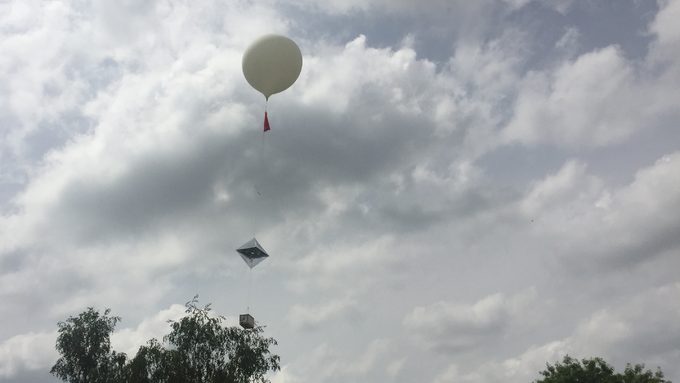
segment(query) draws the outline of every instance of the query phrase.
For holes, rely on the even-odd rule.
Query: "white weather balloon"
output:
[[[249,84],[264,95],[267,100],[272,95],[283,91],[290,87],[297,79],[301,71],[302,65],[302,56],[299,48],[293,40],[280,35],[267,35],[258,39],[245,51],[242,61],[242,67],[244,75]]]

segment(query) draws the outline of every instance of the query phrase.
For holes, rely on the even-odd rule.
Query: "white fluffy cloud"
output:
[[[398,0],[394,1],[382,0],[370,0],[366,1],[354,0],[332,0],[321,3],[305,0],[294,0],[292,3],[305,7],[317,8],[326,12],[339,13],[364,12],[372,13],[397,12],[417,12],[428,13],[440,11],[446,11],[453,17],[458,18],[457,14],[463,14],[469,16],[475,14],[488,7],[494,2],[487,0],[472,3],[458,0],[451,1],[441,0],[427,0],[421,4],[417,4],[407,0]]]
[[[662,8],[648,28],[655,40],[647,56],[640,60],[629,59],[618,45],[612,45],[582,54],[574,59],[545,70],[529,71],[521,83],[516,101],[514,113],[504,132],[505,140],[527,144],[545,143],[573,148],[589,148],[620,143],[639,131],[648,129],[664,121],[668,115],[677,117],[678,104],[672,95],[680,80],[676,69],[678,61],[677,30],[669,21],[677,11],[677,4],[673,2],[661,2]]]
[[[127,327],[115,331],[111,339],[111,345],[114,350],[125,353],[130,357],[134,357],[140,346],[145,345],[147,341],[153,338],[162,341],[163,336],[170,332],[170,326],[168,321],[178,320],[185,315],[185,307],[178,304],[172,304],[169,308],[162,310],[152,317],[143,319],[135,328]]]
[[[680,287],[677,283],[649,290],[627,299],[614,302],[609,306],[595,312],[590,317],[579,324],[572,334],[567,337],[531,347],[517,356],[500,361],[485,362],[481,366],[470,368],[452,364],[435,379],[436,383],[453,382],[521,382],[530,381],[538,377],[538,372],[545,368],[545,362],[552,363],[559,361],[566,355],[581,359],[598,356],[613,364],[617,370],[622,370],[626,363],[642,363],[653,370],[662,365],[667,377],[676,376],[678,369],[674,362],[680,354],[676,347],[680,333]]]
[[[531,306],[535,298],[535,291],[530,290],[510,297],[499,294],[490,295],[472,304],[463,304],[448,302],[439,302],[426,307],[417,307],[404,318],[403,323],[406,329],[424,343],[426,347],[439,351],[450,352],[468,351],[478,347],[490,339],[502,338],[508,327],[521,321],[526,321],[531,316],[526,313],[531,311]]]
[[[618,189],[607,189],[602,180],[588,172],[584,164],[576,162],[568,162],[556,173],[535,184],[521,204],[522,213],[536,222],[535,231],[538,236],[548,236],[554,239],[555,250],[568,253],[574,265],[587,260],[600,262],[608,267],[639,263],[653,258],[668,251],[675,252],[680,244],[676,235],[680,224],[670,212],[680,209],[680,180],[675,176],[680,170],[680,152],[661,157],[652,165],[638,171],[630,184]]]
[[[316,381],[337,382],[360,382],[370,378],[377,371],[385,368],[386,359],[390,354],[390,341],[379,339],[366,344],[363,350],[353,354],[342,353],[325,343],[318,346],[307,355],[300,359],[303,363],[298,363],[296,368],[289,366],[284,366],[280,372],[273,375],[272,382],[285,383],[308,381],[312,379]]]
[[[650,28],[652,32],[656,34],[659,44],[666,49],[670,50],[674,53],[678,53],[678,47],[677,45],[680,41],[680,28],[675,21],[680,15],[680,5],[675,1],[665,0],[660,2],[662,8],[655,18],[655,19]]]
[[[573,62],[564,64],[552,73],[530,73],[525,80],[518,98],[515,115],[507,128],[506,134],[510,139],[528,143],[547,142],[560,145],[577,146],[600,146],[619,141],[628,136],[636,129],[640,129],[645,117],[649,117],[639,93],[640,85],[635,82],[633,69],[616,47],[608,47],[601,50],[582,55]]]
[[[351,315],[357,308],[357,302],[351,299],[343,299],[341,300],[335,300],[312,306],[308,305],[293,305],[290,309],[287,318],[293,327],[307,331],[311,329],[318,328],[322,324],[339,316]]]
[[[56,338],[56,332],[50,333],[34,333],[32,332],[13,336],[0,343],[0,377],[5,379],[13,376],[20,372],[27,370],[43,369],[48,370],[56,359],[57,354],[54,349],[54,345]]]

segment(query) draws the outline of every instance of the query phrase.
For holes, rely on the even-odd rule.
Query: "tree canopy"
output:
[[[588,359],[579,360],[566,355],[561,362],[557,362],[553,365],[547,364],[547,368],[539,373],[543,378],[536,381],[536,383],[672,383],[668,380],[665,380],[663,372],[658,368],[654,373],[650,370],[645,370],[644,364],[627,365],[623,373],[616,373],[613,367],[602,359],[597,357]]]
[[[247,330],[223,325],[224,317],[212,315],[210,305],[199,307],[196,296],[186,306],[186,316],[177,321],[170,321],[171,331],[162,340],[150,339],[146,345],[140,347],[134,358],[128,359],[127,355],[111,350],[110,337],[121,318],[111,315],[108,309],[101,314],[91,307],[81,314],[58,323],[59,330],[56,347],[61,356],[50,371],[55,376],[70,383],[112,383],[116,382],[143,383],[207,382],[218,383],[267,382],[266,372],[280,370],[279,357],[271,353],[270,347],[277,344],[275,339],[263,337],[264,328],[260,326]]]
[[[85,312],[58,323],[58,335],[56,347],[61,356],[49,372],[62,380],[74,383],[106,383],[115,381],[125,363],[126,356],[111,350],[109,334],[113,332],[116,324],[120,321],[119,317],[109,316],[110,310],[106,309],[103,315],[89,307]]]

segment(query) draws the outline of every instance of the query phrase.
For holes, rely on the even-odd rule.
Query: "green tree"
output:
[[[619,374],[621,380],[619,381],[626,383],[673,383],[669,380],[666,381],[663,373],[659,367],[654,373],[653,371],[644,369],[644,364],[634,364],[636,365],[627,364],[623,374]]]
[[[269,370],[274,371],[280,368],[278,356],[271,354],[269,348],[277,342],[272,338],[262,337],[263,328],[259,327],[249,330],[245,330],[235,327],[226,327],[222,325],[224,317],[211,315],[209,305],[202,308],[197,306],[196,298],[186,304],[186,316],[179,320],[171,322],[172,331],[163,338],[166,347],[155,339],[150,340],[146,346],[142,346],[129,365],[129,381],[142,383],[149,382],[177,383],[182,382],[206,382],[223,383],[267,382],[265,375]]]
[[[662,371],[658,368],[656,372],[644,369],[644,364],[627,365],[623,374],[619,373],[615,373],[614,368],[600,358],[595,358],[579,360],[566,355],[561,363],[557,362],[553,365],[547,364],[547,368],[539,373],[544,377],[536,381],[536,383],[672,383],[668,380],[665,380]]]
[[[122,376],[127,355],[111,351],[110,335],[121,318],[109,315],[111,310],[105,310],[103,316],[91,307],[84,312],[75,317],[69,317],[66,321],[58,323],[58,335],[56,343],[56,349],[61,355],[49,372],[55,376],[65,381],[73,383],[102,383],[117,382]]]
[[[56,347],[61,356],[50,372],[64,381],[80,383],[226,383],[267,382],[266,372],[280,370],[279,357],[271,353],[270,347],[277,344],[273,338],[264,338],[261,325],[250,330],[223,326],[224,317],[212,315],[210,305],[199,307],[196,296],[186,306],[186,316],[177,321],[170,321],[171,332],[163,338],[163,343],[153,338],[140,347],[134,358],[128,360],[125,354],[111,351],[110,336],[120,318],[109,316],[110,310],[106,310],[102,316],[92,308],[59,324],[59,334]]]

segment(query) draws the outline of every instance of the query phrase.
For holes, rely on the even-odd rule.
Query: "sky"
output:
[[[277,341],[282,370],[270,376],[272,383],[457,382],[531,382],[545,366],[568,354],[578,358],[600,356],[621,370],[627,362],[662,368],[670,380],[680,381],[680,102],[680,0],[329,0],[196,1],[0,0],[0,371],[1,382],[57,382],[47,373],[58,356],[54,348],[58,322],[91,306],[123,317],[112,337],[113,348],[132,356],[140,345],[169,331],[167,320],[183,316],[185,302],[197,294],[232,325],[247,308]],[[271,33],[287,35],[299,44],[304,62],[300,77],[290,89],[271,98],[267,107],[272,128],[262,140],[263,97],[246,83],[241,70],[242,53],[259,36]],[[271,256],[250,272],[234,250],[255,236]]]

